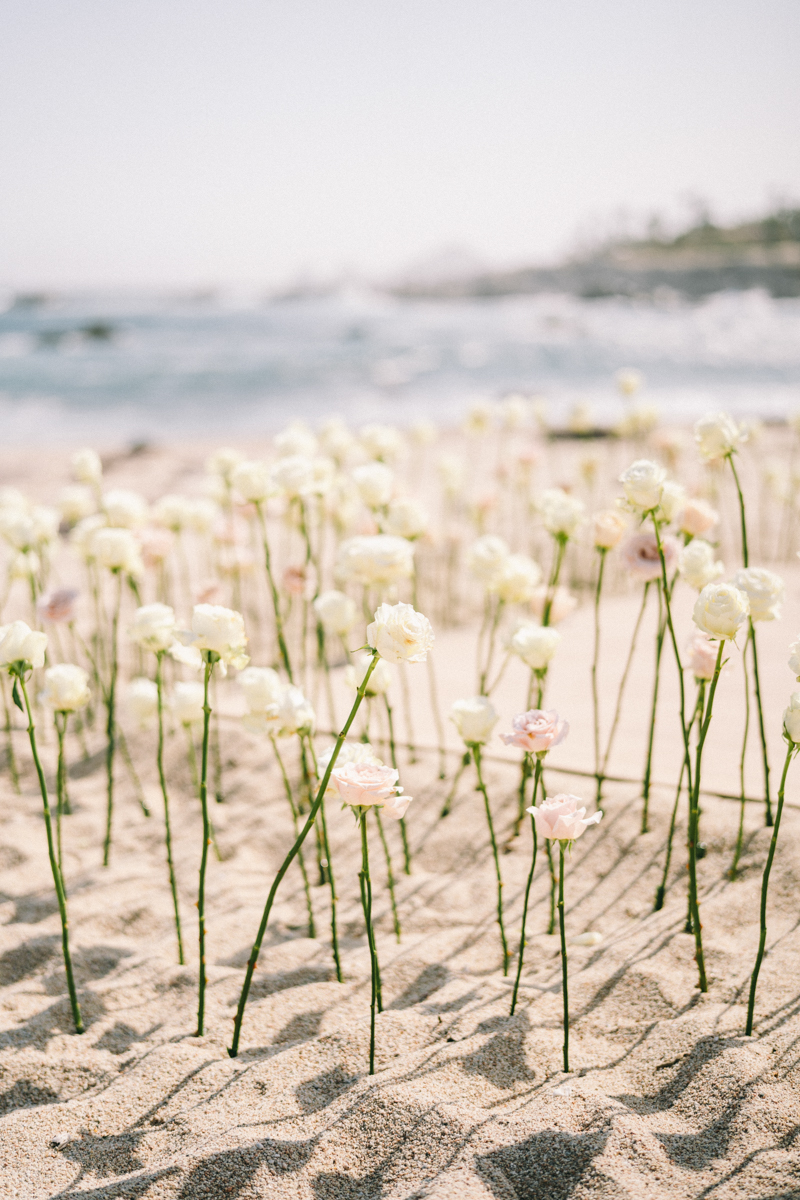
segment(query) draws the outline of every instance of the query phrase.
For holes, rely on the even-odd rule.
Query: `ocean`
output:
[[[109,444],[268,434],[294,418],[316,421],[336,413],[355,425],[376,419],[404,425],[423,416],[445,424],[458,420],[472,401],[518,392],[545,398],[552,424],[562,424],[576,403],[589,403],[596,424],[612,424],[623,411],[613,378],[620,368],[635,367],[646,377],[642,397],[659,406],[665,422],[681,422],[716,407],[769,420],[800,410],[800,300],[777,300],[760,291],[721,293],[694,304],[667,293],[656,301],[545,295],[457,301],[403,300],[355,289],[325,295],[275,300],[209,296],[187,297],[86,295],[20,298],[0,313],[0,414],[6,444]]]

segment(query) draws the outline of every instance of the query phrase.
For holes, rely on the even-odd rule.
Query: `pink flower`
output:
[[[548,751],[562,741],[569,732],[569,724],[560,718],[555,710],[541,710],[533,709],[514,717],[512,721],[513,732],[509,734],[501,734],[501,740],[507,745],[516,746],[529,753],[539,753]]]
[[[533,807],[526,809],[533,816],[538,834],[551,840],[566,841],[574,841],[591,825],[599,823],[603,815],[601,811],[594,812],[591,817],[585,818],[586,808],[581,806],[581,798],[568,794],[559,794],[553,797],[545,799],[539,807]]]
[[[644,581],[653,581],[661,577],[661,566],[655,534],[649,531],[642,531],[631,536],[622,546],[621,555],[624,566],[635,576]],[[675,538],[670,535],[662,536],[662,545],[668,575],[676,569],[679,551],[679,545]]]
[[[717,643],[711,641],[706,633],[697,630],[689,643],[687,664],[691,669],[696,679],[711,680],[715,674],[717,656],[719,647]]]
[[[42,595],[37,602],[37,610],[43,619],[52,622],[71,622],[75,616],[75,602],[79,594],[76,589],[68,588],[63,588]]]
[[[383,806],[385,815],[398,820],[404,815],[412,798],[402,795],[402,788],[397,786],[398,771],[379,762],[363,762],[347,762],[333,769],[330,782],[333,790],[338,794],[344,803],[356,807]]]

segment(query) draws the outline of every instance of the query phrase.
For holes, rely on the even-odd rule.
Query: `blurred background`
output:
[[[666,422],[685,420],[712,406],[777,420],[800,409],[800,6],[789,0],[428,0],[136,0],[5,0],[0,11],[0,412],[6,443],[165,441],[269,432],[294,417],[407,422],[424,415],[447,423],[473,401],[515,392],[544,397],[555,425],[581,404],[589,424],[612,424],[622,410],[614,373],[634,366]]]

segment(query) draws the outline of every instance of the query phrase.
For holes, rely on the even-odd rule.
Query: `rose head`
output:
[[[694,498],[687,500],[679,519],[679,524],[681,531],[692,536],[701,536],[710,530],[719,521],[719,515],[705,500]]]
[[[500,569],[510,553],[507,543],[501,538],[494,535],[484,535],[472,544],[467,554],[467,565],[474,575],[488,586]]]
[[[620,541],[626,530],[628,522],[623,514],[616,510],[611,509],[597,512],[593,516],[593,542],[595,547],[608,550],[614,548]]]
[[[392,682],[392,672],[387,662],[379,657],[372,671],[364,695],[371,697],[386,694]],[[354,662],[348,665],[345,670],[344,679],[347,684],[355,690],[360,687],[375,656],[368,653],[364,653],[357,656]]]
[[[514,717],[512,721],[512,733],[499,735],[506,745],[512,745],[521,749],[528,753],[545,753],[562,742],[569,732],[569,724],[560,718],[555,710],[541,710],[533,709]]]
[[[326,634],[337,636],[343,636],[347,634],[355,623],[358,614],[355,603],[350,597],[338,590],[330,590],[320,594],[313,602],[314,610]]]
[[[170,606],[160,603],[155,603],[141,607],[136,610],[133,623],[129,630],[129,635],[134,642],[143,648],[158,653],[165,651],[174,643],[176,632],[176,623],[174,611]]]
[[[733,585],[712,583],[703,588],[698,597],[693,610],[693,620],[700,630],[717,639],[734,639],[740,627],[747,621],[750,610],[750,604],[748,596]]]
[[[18,664],[24,664],[32,668],[39,668],[43,666],[48,639],[46,634],[32,630],[24,621],[16,621],[9,625],[0,627],[0,665],[9,668]]]
[[[745,435],[727,413],[713,413],[706,415],[696,422],[694,431],[695,439],[701,454],[707,461],[714,461],[726,457],[736,451],[741,443],[745,440]]]
[[[158,692],[157,685],[152,680],[143,677],[133,678],[128,686],[126,697],[128,705],[140,725],[144,725],[158,712]]]
[[[484,744],[488,740],[499,717],[487,696],[477,696],[472,698],[456,701],[451,708],[450,717],[463,741],[468,745]]]
[[[488,589],[506,603],[525,603],[530,601],[537,586],[541,579],[541,569],[535,561],[525,554],[513,554],[506,557],[499,566],[491,579]]]
[[[627,502],[634,510],[643,513],[657,509],[661,501],[662,489],[666,479],[666,472],[664,468],[649,460],[642,459],[636,461],[619,477]]]
[[[433,630],[427,618],[415,610],[412,605],[402,602],[394,605],[381,604],[374,614],[374,621],[367,627],[367,643],[383,658],[392,663],[407,662],[425,662],[434,641]]]
[[[58,664],[45,670],[45,686],[42,693],[41,699],[55,711],[62,712],[70,712],[85,706],[91,698],[88,683],[88,674],[83,668],[70,664]]]
[[[238,669],[244,668],[250,660],[245,652],[247,643],[242,614],[220,605],[200,604],[194,607],[191,625],[194,645],[198,650],[216,653],[224,665],[231,665]]]
[[[661,578],[662,572],[657,539],[653,532],[644,530],[630,536],[622,546],[621,555],[623,564],[634,577],[646,582]],[[665,563],[668,575],[673,572],[677,563],[679,550],[677,541],[669,535],[665,535],[661,540]]]
[[[531,597],[530,606],[532,612],[541,622],[543,618],[548,599],[550,603],[549,620],[551,626],[559,623],[573,613],[577,607],[579,601],[566,587],[559,585],[554,592],[546,585],[541,585],[535,589]]]
[[[183,725],[198,723],[203,720],[204,690],[203,684],[197,681],[177,681],[174,685],[171,704],[171,709],[176,720]]]
[[[533,670],[543,670],[552,659],[561,640],[561,634],[551,626],[542,626],[525,621],[513,634],[508,644],[509,649]]]
[[[783,726],[785,734],[788,740],[795,744],[800,743],[800,692],[794,692],[791,697],[789,704],[785,710],[783,716]]]
[[[681,575],[689,585],[700,591],[708,584],[718,579],[724,573],[724,564],[715,558],[714,548],[706,541],[698,537],[690,542],[680,551],[678,565]]]
[[[561,842],[577,840],[589,826],[599,823],[603,815],[602,811],[597,811],[587,818],[585,807],[582,807],[580,798],[569,794],[559,794],[553,797],[545,799],[541,805],[526,809],[533,817],[538,835]]]
[[[707,634],[697,631],[693,636],[689,644],[688,650],[687,665],[692,671],[695,678],[701,680],[711,680],[715,672],[718,646],[710,640]]]
[[[766,621],[780,618],[784,596],[784,584],[782,578],[769,570],[751,567],[737,571],[733,579],[733,585],[748,596],[750,603],[750,616],[753,621]]]
[[[331,774],[331,785],[344,803],[354,807],[382,806],[385,815],[396,819],[402,818],[412,798],[402,795],[402,788],[397,787],[398,771],[377,761],[369,761],[337,763]]]

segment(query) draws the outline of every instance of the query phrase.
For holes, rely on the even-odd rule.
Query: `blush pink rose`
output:
[[[385,816],[398,819],[404,815],[412,798],[402,794],[402,788],[397,786],[398,771],[379,762],[347,762],[333,769],[330,780],[332,787],[344,803],[356,807],[383,806]]]
[[[539,807],[533,807],[526,809],[533,816],[538,834],[551,840],[566,841],[575,841],[591,825],[598,824],[604,814],[600,811],[594,812],[590,818],[585,816],[586,810],[581,804],[580,798],[569,794],[559,794],[553,797],[545,799]]]
[[[717,642],[712,642],[706,633],[697,631],[692,638],[688,647],[688,658],[687,663],[696,679],[711,680],[715,674],[717,656],[719,648]]]
[[[63,588],[42,595],[37,602],[37,610],[43,619],[55,623],[72,621],[75,616],[75,605],[79,594],[77,590],[70,588]]]
[[[518,747],[529,753],[539,753],[548,751],[563,741],[569,731],[569,724],[560,718],[555,710],[539,710],[533,709],[512,718],[512,734],[501,734],[501,739],[505,744]]]
[[[630,573],[643,581],[653,581],[661,577],[661,566],[655,534],[648,531],[642,531],[629,537],[621,547],[621,556],[623,564]],[[677,540],[669,534],[661,538],[666,567],[668,575],[674,571],[677,565],[679,546]]]

